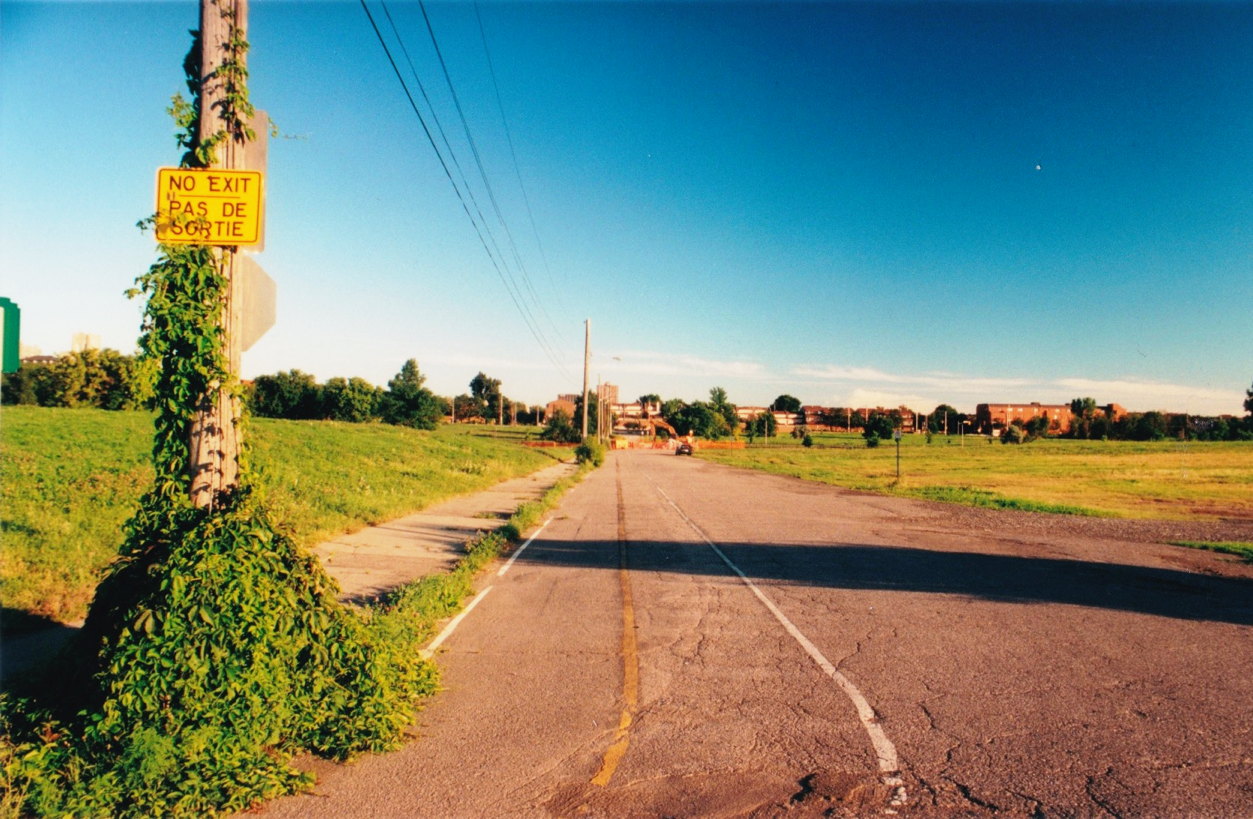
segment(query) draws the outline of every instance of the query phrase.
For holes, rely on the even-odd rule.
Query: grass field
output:
[[[858,436],[820,434],[808,450],[787,439],[777,439],[742,450],[711,450],[697,453],[707,460],[868,491],[994,507],[1132,518],[1182,519],[1253,518],[1253,442],[1149,442],[1042,440],[1022,445],[1002,445],[981,437],[935,436],[929,445],[923,436],[906,436],[901,445],[901,479],[896,478],[896,446],[891,440],[869,449]]]
[[[69,622],[84,616],[101,569],[111,560],[121,542],[121,526],[153,478],[149,457],[153,418],[146,413],[5,406],[0,422],[0,448],[4,464],[0,495],[0,600],[11,626],[18,612]],[[392,426],[252,419],[248,434],[251,456],[274,518],[301,543],[311,545],[334,535],[398,517],[438,501],[534,471],[552,461],[553,453],[518,446],[531,428],[500,430],[479,426],[444,426],[432,433]]]

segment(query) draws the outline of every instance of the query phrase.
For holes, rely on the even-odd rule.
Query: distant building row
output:
[[[846,431],[858,428],[874,414],[888,414],[899,419],[900,430],[905,433],[921,432],[926,417],[904,406],[892,409],[882,407],[864,408],[830,407],[806,405],[798,413],[775,411],[763,406],[736,406],[737,414],[742,423],[748,423],[764,413],[773,414],[777,427],[788,428],[804,426],[816,429]],[[1042,416],[1048,419],[1049,428],[1055,435],[1069,431],[1072,420],[1070,404],[1051,405],[1031,402],[1027,403],[978,403],[973,417],[965,416],[963,429],[949,429],[950,433],[968,432],[979,434],[992,434],[1016,422],[1023,423]],[[620,422],[635,421],[660,414],[660,404],[642,405],[638,402],[624,403],[618,401],[618,385],[601,384],[600,399],[609,404],[613,416]],[[579,394],[563,394],[546,406],[546,418],[561,410],[574,417]],[[1097,413],[1115,421],[1127,416],[1127,410],[1118,403],[1097,406]]]
[[[1070,405],[1044,405],[1036,402],[1025,404],[977,404],[973,431],[983,434],[991,434],[996,430],[1003,429],[1017,421],[1024,424],[1028,421],[1041,416],[1048,418],[1050,430],[1056,433],[1064,433],[1070,430],[1072,415]],[[1119,404],[1113,403],[1097,407],[1097,411],[1114,422],[1127,415],[1127,410]]]

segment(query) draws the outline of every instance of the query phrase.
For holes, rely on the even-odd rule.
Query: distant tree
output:
[[[778,396],[770,406],[771,410],[780,412],[797,413],[801,412],[803,406],[799,398],[786,394]]]
[[[723,419],[726,429],[724,434],[720,428],[718,436],[733,434],[740,424],[735,405],[729,402],[726,390],[720,387],[710,388],[710,408]]]
[[[1129,422],[1126,437],[1132,440],[1145,441],[1164,440],[1167,436],[1167,418],[1163,413],[1155,411],[1138,414],[1132,414],[1128,416]]]
[[[378,416],[378,407],[383,391],[357,376],[347,379],[337,377],[328,380],[322,389],[323,414],[327,419],[348,422],[367,422]]]
[[[661,414],[664,419],[673,426],[677,426],[676,421],[687,404],[682,399],[674,398],[663,401],[661,405]]]
[[[1230,425],[1230,431],[1228,437],[1233,440],[1248,440],[1253,439],[1253,385],[1246,392],[1246,397],[1242,404],[1247,416],[1243,419],[1235,419]]]
[[[1188,437],[1203,441],[1217,441],[1226,440],[1232,436],[1233,424],[1223,417],[1200,417],[1194,416],[1189,419],[1189,425],[1187,431]],[[1239,421],[1234,422],[1238,425]]]
[[[455,409],[455,419],[460,422],[473,418],[481,418],[482,407],[479,402],[473,397],[464,393],[454,397],[453,402]]]
[[[867,445],[872,447],[877,446],[880,440],[892,437],[894,429],[899,425],[890,413],[872,412],[863,424],[863,438],[867,441]]]
[[[748,423],[746,431],[751,438],[761,437],[765,438],[774,436],[777,431],[777,423],[773,412],[761,412]]]
[[[110,349],[100,350],[90,349],[65,355],[48,364],[24,365],[27,370],[6,378],[15,382],[7,392],[13,402],[34,403],[44,406],[75,407],[95,407],[114,410],[137,408],[150,393],[150,382],[145,386],[145,378],[153,371],[150,367],[142,368],[134,358]]]
[[[933,410],[928,419],[928,430],[933,433],[955,433],[959,431],[960,421],[960,413],[950,405],[942,403]]]
[[[580,428],[575,426],[571,417],[564,409],[557,409],[547,421],[543,430],[540,434],[540,439],[564,443],[578,443],[580,439]]]
[[[95,406],[94,386],[89,375],[87,362],[80,353],[72,353],[60,357],[50,365],[51,392],[51,403],[46,405],[61,407]]]
[[[100,406],[104,409],[125,410],[151,406],[159,364],[157,360],[126,355],[110,349],[106,349],[101,352],[101,362],[107,376],[107,386],[102,390]]]
[[[1098,425],[1104,428],[1100,430],[1094,429],[1094,422],[1097,418],[1097,407],[1095,399],[1088,397],[1071,399],[1070,408],[1072,418],[1070,436],[1076,438],[1095,438],[1108,436],[1109,430],[1107,424]]]
[[[138,409],[151,399],[154,365],[110,349],[90,349],[62,356],[52,362],[22,363],[17,372],[5,376],[3,380],[3,403],[8,404],[36,404],[41,406],[94,407],[110,410]]]
[[[679,402],[681,406],[670,416],[665,419],[675,428],[680,436],[693,435],[700,437],[711,438],[711,433],[716,430],[715,418],[721,419],[705,402],[694,402],[690,404]]]
[[[735,431],[730,424],[726,421],[726,416],[711,409],[712,415],[711,421],[705,430],[703,436],[711,440],[716,440],[733,435]],[[737,422],[736,426],[738,426],[738,417]]]
[[[1027,420],[1022,426],[1028,440],[1047,436],[1050,425],[1050,421],[1046,415],[1040,415]]]
[[[522,402],[516,403],[516,419],[518,424],[523,425],[534,425],[538,424],[544,409],[543,406],[536,405],[528,406]]]
[[[411,358],[404,363],[397,375],[388,382],[388,388],[379,402],[379,412],[383,422],[427,430],[436,429],[443,408],[432,392],[423,386],[426,379],[420,372],[416,360]]]
[[[1073,416],[1083,418],[1090,418],[1094,416],[1097,408],[1095,399],[1090,397],[1072,399],[1070,403],[1070,410]]]
[[[491,378],[481,371],[470,381],[471,394],[478,405],[478,415],[486,420],[495,421],[501,408],[502,395],[500,389],[501,380]]]
[[[862,416],[850,408],[839,407],[825,409],[821,414],[820,419],[822,424],[829,427],[846,427],[850,429],[862,426],[863,420]]]
[[[40,405],[40,385],[48,380],[49,366],[45,363],[22,362],[15,373],[4,375],[0,387],[0,400],[6,405]]]
[[[1010,424],[1002,433],[1000,439],[1002,444],[1021,444],[1028,440],[1028,435],[1023,426],[1017,420]]]
[[[286,372],[259,376],[254,380],[251,407],[253,414],[262,417],[296,419],[310,419],[320,416],[320,389],[313,375],[293,369]]]
[[[594,436],[598,429],[598,398],[594,390],[589,390],[587,395],[588,401],[588,422],[587,431],[589,436]],[[583,395],[575,397],[575,412],[572,421],[581,432],[583,414]]]

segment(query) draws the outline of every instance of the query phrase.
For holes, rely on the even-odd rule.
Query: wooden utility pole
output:
[[[191,426],[189,447],[190,499],[196,507],[211,506],[220,494],[231,490],[238,485],[238,458],[240,446],[240,403],[228,384],[211,384],[208,392],[199,399]],[[200,0],[201,47],[202,51],[200,111],[198,139],[202,144],[227,129],[221,117],[225,83],[220,69],[230,53],[228,46],[234,29],[246,40],[247,20],[247,0]],[[229,380],[233,381],[240,369],[240,335],[243,299],[235,262],[236,248],[225,247],[213,252],[228,283],[220,319]],[[243,161],[244,141],[232,135],[218,144],[212,168],[239,169]]]
[[[586,441],[588,433],[588,375],[590,360],[590,319],[585,319],[585,349],[583,375],[583,396],[581,440]]]

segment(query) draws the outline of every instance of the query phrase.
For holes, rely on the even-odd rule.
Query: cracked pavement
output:
[[[977,514],[937,504],[872,496],[643,451],[617,453],[566,497],[543,533],[485,598],[438,654],[446,689],[421,714],[416,741],[400,751],[344,765],[310,762],[322,779],[313,793],[268,805],[261,812],[289,816],[675,815],[740,816],[966,815],[999,812],[1028,816],[1178,815],[1249,816],[1253,793],[1253,567],[1216,555],[1129,539],[1127,526],[1085,521],[1078,528],[1040,516]],[[896,807],[854,706],[659,492],[659,487],[859,690],[897,752],[908,801]],[[618,490],[620,484],[638,653],[639,697],[625,754],[607,787],[591,785],[618,724],[623,701],[623,596],[619,585]]]

